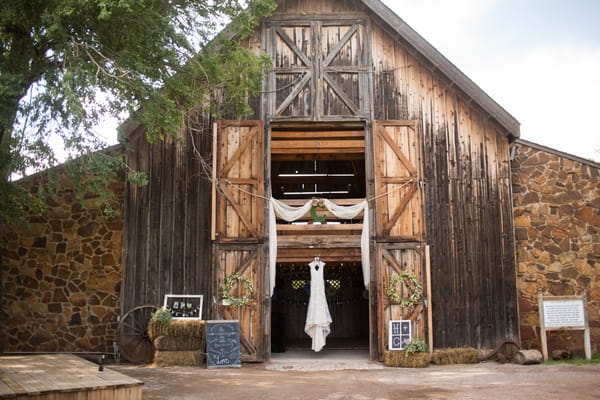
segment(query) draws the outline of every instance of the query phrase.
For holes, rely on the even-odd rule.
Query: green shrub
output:
[[[159,322],[164,324],[169,323],[172,319],[172,315],[170,311],[168,310],[163,306],[154,311],[151,316],[151,321],[155,322]]]
[[[425,352],[426,350],[426,343],[422,340],[415,338],[409,343],[405,349],[405,353],[411,354],[421,352]]]

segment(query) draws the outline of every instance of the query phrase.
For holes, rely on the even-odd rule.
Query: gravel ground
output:
[[[144,382],[143,395],[144,400],[161,399],[240,399],[283,400],[306,399],[407,400],[412,399],[435,400],[449,399],[546,400],[600,400],[600,364],[577,365],[567,364],[522,366],[514,364],[500,364],[491,362],[470,365],[432,366],[422,369],[391,368],[328,370],[324,371],[280,370],[269,368],[269,364],[243,364],[242,368],[216,369],[182,367],[162,368],[119,365],[109,367]]]

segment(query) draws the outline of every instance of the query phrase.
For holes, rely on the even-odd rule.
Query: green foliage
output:
[[[276,7],[274,0],[237,1],[173,0],[10,0],[0,2],[0,138],[1,214],[18,201],[15,190],[6,190],[15,174],[22,175],[55,165],[58,159],[76,160],[83,155],[83,162],[72,161],[78,179],[86,185],[83,191],[97,190],[109,175],[107,169],[126,168],[122,161],[103,157],[91,160],[89,155],[107,146],[94,129],[105,116],[110,115],[122,120],[129,117],[147,126],[147,138],[153,141],[180,134],[188,110],[201,103],[214,115],[242,116],[248,113],[247,98],[260,91],[263,68],[269,63],[267,58],[251,54],[239,44],[251,34],[261,18],[271,13]],[[129,175],[132,182],[143,182],[144,178],[133,170]],[[64,146],[65,152],[59,158],[53,151]],[[0,216],[0,223],[7,223],[12,217]],[[226,21],[229,27],[218,36]]]
[[[548,360],[543,363],[548,365],[561,364],[565,363],[568,364],[582,365],[591,364],[600,364],[600,354],[597,354],[592,356],[590,360],[588,360],[584,358],[577,358],[561,360]]]
[[[425,352],[427,347],[426,343],[422,340],[421,339],[413,338],[410,343],[406,346],[405,351],[407,354],[411,354],[421,352]]]
[[[165,324],[169,323],[172,319],[172,315],[170,311],[168,310],[163,306],[154,311],[151,315],[151,321],[160,323]]]

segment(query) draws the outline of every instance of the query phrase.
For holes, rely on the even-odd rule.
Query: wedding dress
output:
[[[317,259],[309,263],[311,274],[310,295],[305,326],[305,333],[309,335],[312,339],[312,349],[316,352],[320,351],[326,343],[326,338],[330,331],[330,325],[332,321],[327,302],[324,283],[324,268],[325,263]]]

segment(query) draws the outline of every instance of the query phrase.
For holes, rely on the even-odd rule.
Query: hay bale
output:
[[[432,356],[431,360],[433,364],[440,365],[463,364],[474,364],[479,362],[479,353],[477,349],[471,348],[454,348],[452,349],[438,349],[434,350]]]
[[[204,361],[204,355],[200,350],[184,351],[160,351],[156,350],[154,354],[154,365],[158,367],[183,366],[200,366]]]
[[[201,320],[173,320],[168,323],[163,323],[156,321],[150,321],[148,325],[148,334],[151,341],[153,341],[160,336],[187,337],[196,337],[203,338],[204,336],[205,321]]]
[[[179,337],[173,336],[160,336],[153,340],[154,349],[161,351],[177,351],[198,350],[202,350],[204,347],[204,342],[203,338],[194,336],[183,336]]]
[[[403,351],[384,351],[384,365],[392,367],[419,368],[427,367],[430,361],[430,357],[428,353],[422,352],[414,353],[410,354]]]

